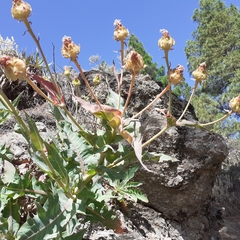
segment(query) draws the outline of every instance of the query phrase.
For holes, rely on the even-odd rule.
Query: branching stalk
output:
[[[171,83],[169,83],[162,92],[158,95],[156,97],[153,101],[138,113],[132,117],[132,119],[136,118],[142,114],[142,113],[148,109],[161,97],[171,88]]]
[[[198,124],[203,127],[209,126],[213,124],[215,124],[225,119],[230,116],[233,112],[231,111],[230,110],[227,114],[220,118],[214,121],[208,123],[202,124]]]
[[[200,82],[196,81],[192,91],[191,95],[187,104],[184,110],[181,115],[177,121],[177,122],[181,121],[181,120],[186,112],[189,106],[196,91],[198,83]]]
[[[166,131],[166,130],[170,127],[166,125],[160,132],[153,136],[153,137],[143,144],[142,143],[142,148],[144,148],[145,147],[157,138]]]

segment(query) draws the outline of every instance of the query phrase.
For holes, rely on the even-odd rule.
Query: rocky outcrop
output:
[[[85,239],[134,239],[191,240],[220,239],[219,230],[222,226],[223,222],[221,214],[221,205],[218,209],[212,201],[212,189],[216,178],[221,168],[221,164],[227,156],[228,152],[227,146],[223,138],[217,135],[201,129],[181,127],[172,127],[159,138],[147,146],[146,150],[153,152],[163,153],[172,157],[175,161],[166,160],[160,162],[146,161],[145,165],[154,172],[149,172],[140,168],[135,177],[135,180],[143,183],[141,190],[148,196],[149,202],[147,205],[129,203],[126,209],[119,208],[119,214],[126,232],[122,235],[118,235],[109,230],[104,229],[98,226],[95,230],[91,230],[86,234]],[[161,85],[153,81],[147,76],[139,76],[136,80],[134,89],[129,107],[129,115],[137,113],[145,106],[152,101],[157,94],[163,89]],[[139,120],[142,122],[143,142],[158,132],[165,126],[165,117],[158,113],[155,108],[163,109],[168,107],[168,95],[166,94],[154,104],[154,106],[142,115]],[[100,74],[101,83],[93,89],[102,103],[104,103],[108,92],[108,85],[116,91],[116,81],[114,76],[96,71],[86,72],[86,76],[90,84],[93,86],[92,80],[96,74]],[[58,80],[66,96],[66,101],[68,106],[71,111],[75,111],[71,98],[72,90],[64,76],[59,75]],[[186,104],[186,102],[173,96],[172,102],[173,102],[172,114],[177,118],[180,116]],[[84,116],[84,119],[78,119],[84,123],[91,131],[93,118],[85,110],[80,109],[80,116]],[[130,75],[124,74],[123,91],[122,97],[126,99],[127,95],[124,92],[128,92],[130,81]],[[191,106],[184,117],[188,120],[197,120],[192,107]],[[80,87],[81,96],[85,98],[91,99],[83,82]],[[37,117],[38,111],[33,110],[30,116],[35,114],[35,119],[42,123],[44,118]],[[39,117],[43,112],[39,111]],[[22,155],[18,153],[18,159]],[[6,138],[5,134],[2,139]],[[45,127],[42,128],[44,132]],[[11,145],[13,148],[13,141]]]

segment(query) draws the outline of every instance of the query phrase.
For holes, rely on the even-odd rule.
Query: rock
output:
[[[221,168],[221,164],[228,154],[228,148],[223,138],[207,131],[193,128],[179,127],[172,127],[160,137],[147,146],[145,150],[169,155],[174,158],[174,162],[168,160],[160,162],[145,161],[146,167],[154,172],[149,172],[142,168],[136,173],[135,180],[144,184],[140,188],[148,197],[149,203],[144,205],[140,203],[129,203],[126,212],[120,212],[122,223],[126,230],[125,234],[117,235],[112,231],[101,228],[97,228],[86,234],[85,239],[113,239],[120,240],[133,239],[190,240],[219,239],[219,231],[223,226],[223,220],[212,200],[212,189],[217,175]],[[152,101],[154,97],[162,91],[163,87],[146,76],[141,75],[136,79],[128,110],[129,117],[135,114]],[[160,131],[166,124],[165,116],[161,115],[156,109],[168,109],[168,93],[160,99],[147,111],[142,114],[139,119],[142,125],[143,143]],[[93,88],[101,103],[105,105],[109,86],[116,91],[117,83],[114,76],[96,71],[88,71],[85,75],[92,87],[95,74],[100,74],[101,83]],[[27,112],[35,119],[42,134],[46,134],[46,128],[51,129],[55,128],[54,119],[49,115],[46,104],[41,110],[41,106]],[[74,112],[76,107],[71,98],[73,91],[64,76],[59,73],[58,80],[66,97],[66,101],[69,111]],[[85,124],[89,130],[94,131],[96,119],[80,107],[78,114],[80,124]],[[187,103],[173,95],[172,100],[172,115],[178,119]],[[122,97],[126,100],[130,82],[130,75],[125,72],[123,80],[123,90]],[[81,78],[80,94],[82,98],[93,101]],[[183,118],[192,121],[198,120],[191,105]],[[15,155],[21,157],[20,150],[14,150]],[[4,134],[2,139],[6,140],[8,132],[3,130]],[[13,126],[15,121],[9,120]],[[16,145],[11,144],[12,148]]]

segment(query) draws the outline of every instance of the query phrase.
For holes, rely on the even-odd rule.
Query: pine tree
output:
[[[199,8],[194,11],[193,17],[193,21],[198,24],[196,31],[192,32],[193,40],[189,40],[186,45],[185,50],[188,60],[188,66],[189,72],[193,72],[202,61],[207,63],[208,78],[203,84],[196,98],[194,99],[193,104],[196,110],[200,122],[208,122],[216,119],[225,113],[224,109],[229,109],[228,101],[240,94],[240,40],[239,36],[240,22],[240,13],[237,7],[231,4],[229,8],[220,0],[199,0]],[[235,114],[235,116],[219,124],[215,125],[214,130],[227,136],[239,134],[240,128],[239,115]]]
[[[160,82],[165,86],[167,85],[168,81],[166,76],[165,75],[165,70],[164,66],[162,66],[158,67],[158,64],[153,62],[152,59],[152,58],[146,51],[143,45],[139,40],[134,34],[131,34],[129,39],[128,46],[128,51],[132,49],[133,49],[140,54],[143,58],[144,62],[146,66],[142,71],[141,73],[143,74],[147,74],[152,77],[155,81],[159,81]]]

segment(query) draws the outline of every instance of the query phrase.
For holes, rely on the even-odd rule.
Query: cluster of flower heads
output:
[[[16,57],[11,57],[3,54],[0,58],[0,65],[4,68],[6,77],[14,81],[20,79],[24,79],[26,75],[26,65],[25,61],[20,59]],[[141,55],[135,51],[131,51],[125,59],[124,63],[124,67],[134,75],[138,74],[141,70],[145,67],[143,59]],[[30,15],[32,11],[31,6],[27,3],[21,0],[13,0],[13,4],[11,10],[13,18],[17,19],[19,21],[27,21],[27,19]],[[64,58],[69,58],[73,61],[76,61],[79,53],[80,53],[80,45],[76,45],[71,39],[71,37],[65,36],[62,38],[63,43],[61,51]],[[175,41],[170,35],[168,31],[164,29],[161,29],[162,37],[158,41],[158,45],[160,49],[164,50],[165,53],[172,49],[175,43]],[[123,26],[120,20],[114,20],[114,40],[124,42],[129,35],[129,32],[127,28]],[[178,84],[182,82],[184,67],[180,65],[173,69],[169,69],[168,74],[169,84]],[[191,74],[198,83],[200,83],[207,78],[206,65],[205,61],[199,65],[199,67]],[[233,112],[240,113],[240,96],[239,96],[232,99],[229,104]],[[74,84],[76,85],[80,84],[76,78]],[[95,81],[99,81],[97,77]]]

